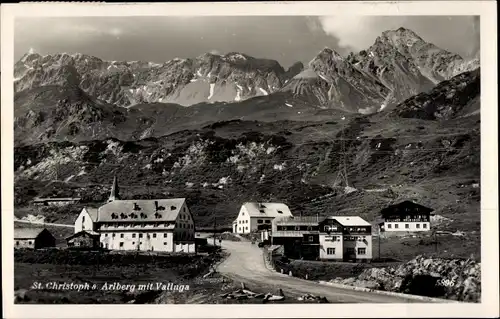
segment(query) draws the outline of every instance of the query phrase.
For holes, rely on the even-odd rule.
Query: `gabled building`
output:
[[[99,248],[100,244],[99,237],[100,239],[99,233],[91,230],[84,230],[76,233],[66,238],[67,244],[68,247],[85,248]]]
[[[99,241],[102,248],[117,250],[130,250],[176,252],[195,253],[195,223],[184,198],[141,200],[124,200],[120,199],[116,177],[113,182],[112,190],[107,203],[96,209],[84,208],[75,221],[75,232],[88,231],[94,231],[99,234]]]
[[[282,203],[265,203],[247,202],[242,205],[236,219],[233,223],[233,231],[240,234],[245,234],[260,230],[270,230],[273,218],[292,216],[292,214],[288,206]]]
[[[407,200],[400,203],[388,206],[380,211],[380,215],[383,221],[379,223],[380,230],[387,232],[399,231],[414,232],[429,231],[431,226],[430,223],[430,218],[432,209]]]
[[[43,228],[14,228],[14,248],[28,248],[37,249],[51,247],[56,247],[56,240],[54,236],[47,229]]]
[[[356,260],[367,261],[372,259],[372,225],[358,216],[332,216],[326,218],[320,225],[321,232],[319,236],[320,246],[320,251],[319,258],[323,260],[328,260],[351,261]]]

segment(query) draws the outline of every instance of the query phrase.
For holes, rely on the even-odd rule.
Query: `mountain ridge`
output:
[[[189,106],[201,103],[236,102],[255,97],[286,91],[298,95],[319,107],[339,108],[349,112],[370,113],[382,110],[389,105],[397,104],[409,97],[429,90],[442,80],[446,80],[460,73],[479,67],[479,58],[469,61],[427,42],[409,29],[401,28],[383,32],[368,49],[344,57],[331,49],[325,48],[305,66],[298,61],[286,70],[275,60],[254,57],[238,52],[230,52],[223,55],[206,53],[194,58],[175,58],[163,63],[136,61],[105,61],[99,58],[79,53],[72,54],[62,53],[42,56],[34,52],[28,52],[15,65],[15,92],[38,86],[70,83],[78,83],[85,92],[105,102],[125,107],[143,103],[172,103]]]

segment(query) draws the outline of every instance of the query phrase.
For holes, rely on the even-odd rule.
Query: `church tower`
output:
[[[119,200],[120,198],[118,185],[116,176],[114,176],[113,182],[110,194],[108,201],[109,202],[111,202],[115,200]]]

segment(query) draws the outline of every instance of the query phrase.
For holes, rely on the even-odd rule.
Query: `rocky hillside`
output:
[[[242,201],[282,201],[288,203],[294,211],[309,214],[350,213],[352,209],[369,220],[374,220],[379,209],[398,200],[413,199],[436,209],[437,213],[455,221],[449,228],[479,230],[479,188],[472,186],[479,181],[480,145],[479,113],[464,117],[449,117],[432,120],[381,114],[348,116],[341,114],[319,115],[323,120],[307,121],[275,120],[271,121],[233,120],[207,123],[163,136],[128,141],[108,138],[102,140],[57,142],[20,146],[15,149],[15,186],[18,205],[25,205],[34,196],[81,196],[87,205],[98,205],[106,199],[113,176],[117,174],[125,198],[147,198],[171,196],[186,196],[200,226],[210,224],[214,215],[221,224],[229,225]],[[349,182],[357,191],[347,194],[334,183],[343,155],[344,146]],[[261,112],[270,115],[268,109]]]
[[[472,302],[480,302],[481,292],[481,264],[471,259],[458,259],[426,258],[422,256],[418,256],[407,263],[396,266],[384,268],[371,268],[364,271],[359,276],[345,279],[335,279],[330,282],[364,287],[374,289],[450,299]]]

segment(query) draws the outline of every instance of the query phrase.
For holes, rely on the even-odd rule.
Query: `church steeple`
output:
[[[116,200],[119,200],[120,198],[118,184],[116,176],[114,176],[113,182],[110,194],[108,201],[109,202]]]

